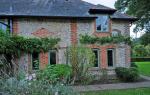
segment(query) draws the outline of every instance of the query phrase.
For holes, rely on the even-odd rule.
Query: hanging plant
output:
[[[44,52],[42,51],[46,52],[50,49],[55,48],[56,44],[61,40],[58,38],[26,38],[21,36],[7,35],[6,34],[4,31],[0,30],[0,53],[3,54],[19,55],[22,52],[28,53],[39,52]]]
[[[108,44],[116,44],[124,42],[126,44],[131,45],[131,38],[129,37],[124,36],[120,35],[112,37],[113,36],[103,37],[98,37],[86,35],[80,35],[80,42],[83,44],[101,44],[99,45]]]

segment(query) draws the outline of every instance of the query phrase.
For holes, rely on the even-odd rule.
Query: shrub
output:
[[[118,78],[122,81],[127,82],[133,82],[138,80],[139,78],[139,73],[137,69],[138,68],[133,67],[129,68],[119,67],[118,66],[115,70]]]
[[[67,51],[67,59],[72,68],[72,74],[73,72],[72,77],[72,84],[74,84],[76,80],[77,81],[85,81],[82,79],[87,79],[89,72],[88,74],[88,69],[92,67],[94,65],[95,57],[95,56],[92,50],[89,48],[85,46],[79,45],[81,46],[74,46],[76,45],[69,47]]]
[[[67,86],[59,84],[53,85],[49,83],[46,81],[30,81],[22,80],[18,80],[15,78],[11,78],[7,79],[0,79],[0,93],[4,92],[3,93],[2,95],[75,95],[75,93],[71,87],[69,86]],[[56,93],[60,93],[61,94],[56,94]]]
[[[138,67],[136,64],[137,63],[132,62],[131,65],[131,67],[139,68]]]
[[[51,83],[55,83],[59,82],[66,83],[68,78],[70,77],[71,73],[71,67],[67,66],[69,65],[62,64],[58,64],[56,65],[48,65],[46,69],[42,70],[39,72],[38,71],[37,78],[37,79],[41,80],[45,80]]]
[[[150,61],[150,57],[137,57],[135,58],[131,58],[131,61],[134,62],[149,62]]]

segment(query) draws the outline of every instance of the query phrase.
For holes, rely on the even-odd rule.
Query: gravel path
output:
[[[73,88],[74,90],[79,92],[90,91],[95,91],[104,90],[119,89],[124,89],[135,88],[146,87],[150,87],[150,81],[145,81],[147,82],[143,82],[131,83],[123,83],[111,84],[107,84],[95,85],[81,86],[74,86]]]
[[[74,90],[79,92],[90,91],[95,91],[104,90],[119,89],[124,89],[135,88],[146,87],[150,87],[150,77],[145,76],[141,75],[140,76],[144,79],[148,81],[143,82],[129,83],[123,83],[109,84],[105,84],[93,85],[79,86],[73,86],[73,88]]]

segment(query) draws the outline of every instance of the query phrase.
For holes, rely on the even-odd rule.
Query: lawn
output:
[[[150,76],[150,62],[136,62],[136,63],[141,74],[148,76]]]
[[[138,89],[133,89],[119,90],[109,90],[101,91],[91,92],[87,92],[80,95],[150,95],[150,88],[136,88]]]

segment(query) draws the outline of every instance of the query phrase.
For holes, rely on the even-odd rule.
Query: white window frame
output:
[[[108,68],[112,68],[115,67],[115,49],[113,48],[109,49],[107,49],[107,64]],[[112,50],[113,56],[113,66],[108,66],[108,50]]]
[[[109,22],[109,15],[105,14],[107,15],[98,15],[98,18],[96,20],[96,32],[105,32],[103,33],[107,32],[105,33],[109,32],[109,25],[110,27]],[[108,22],[107,29],[108,30],[104,31],[101,29],[102,30],[97,30],[97,25],[98,27],[97,22],[97,20],[101,18],[101,16],[107,16],[108,21],[107,24]]]

